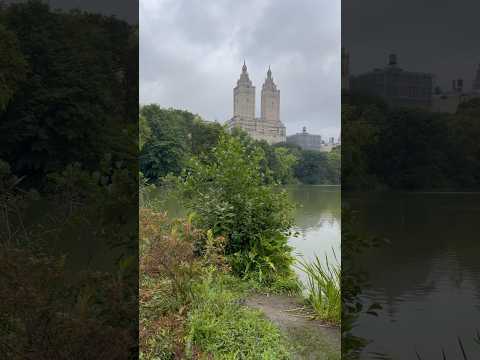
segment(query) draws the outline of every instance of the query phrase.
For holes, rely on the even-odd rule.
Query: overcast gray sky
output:
[[[245,58],[250,77],[256,87],[257,117],[260,113],[260,90],[270,64],[274,79],[281,92],[281,118],[290,134],[301,131],[302,126],[307,126],[309,132],[338,137],[340,129],[340,48],[341,12],[340,0],[247,0],[241,1],[217,0],[140,0],[140,104],[156,103],[163,107],[173,107],[188,110],[208,120],[223,122],[233,116],[233,91]]]

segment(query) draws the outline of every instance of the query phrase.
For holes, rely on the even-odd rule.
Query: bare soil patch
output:
[[[305,305],[301,298],[282,295],[273,295],[257,294],[247,298],[244,305],[261,310],[269,320],[276,324],[285,335],[294,348],[294,360],[321,360],[325,359],[332,360],[341,358],[341,352],[340,327],[325,324],[318,320],[313,320],[308,309]]]

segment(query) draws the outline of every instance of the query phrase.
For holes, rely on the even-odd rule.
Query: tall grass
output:
[[[200,283],[195,284],[195,296],[191,310],[188,315],[186,331],[187,358],[197,359],[228,360],[246,359],[251,360],[264,360],[268,359],[283,360],[291,359],[288,343],[277,327],[272,323],[258,310],[251,309],[242,305],[240,299],[244,293],[242,289],[245,285],[242,281],[230,275],[211,272],[204,276]],[[199,354],[203,356],[194,357]]]
[[[307,293],[307,300],[314,310],[318,318],[336,325],[340,324],[341,320],[341,273],[339,264],[330,262],[326,256],[323,263],[317,255],[311,263],[304,260],[298,260],[297,268],[304,272],[307,278],[305,286]]]

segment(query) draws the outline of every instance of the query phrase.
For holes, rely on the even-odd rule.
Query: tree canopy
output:
[[[342,166],[343,189],[358,189],[386,187],[397,189],[466,188],[478,187],[480,180],[480,146],[478,140],[480,133],[480,112],[479,99],[473,99],[460,105],[456,114],[436,113],[420,109],[390,108],[380,101],[372,98],[352,95],[342,104],[343,161]]]
[[[176,109],[166,109],[154,104],[141,106],[139,119],[140,129],[140,142],[142,147],[140,155],[140,169],[144,176],[151,182],[155,182],[169,174],[178,175],[192,156],[208,157],[217,144],[221,135],[226,133],[224,127],[216,122],[209,122],[190,112]],[[260,148],[265,155],[260,162],[260,170],[266,183],[289,184],[298,182],[308,184],[340,184],[340,147],[329,153],[303,150],[297,146],[287,143],[269,144],[265,141],[254,140],[246,133],[239,129],[234,129],[231,134],[240,141],[250,154]]]

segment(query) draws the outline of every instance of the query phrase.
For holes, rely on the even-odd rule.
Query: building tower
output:
[[[241,75],[233,92],[234,94],[234,117],[238,117],[247,120],[254,120],[255,116],[255,88],[252,84],[247,71],[247,67],[244,60],[244,62]]]
[[[475,78],[473,82],[473,92],[475,92],[480,93],[480,65],[479,63],[477,70]]]
[[[261,119],[265,121],[274,122],[280,122],[280,90],[278,90],[273,80],[272,73],[269,66],[267,73],[267,77],[262,87],[261,100]]]

